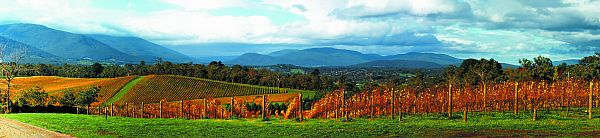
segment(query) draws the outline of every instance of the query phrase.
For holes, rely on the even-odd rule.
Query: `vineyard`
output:
[[[532,113],[535,120],[539,109],[549,110],[578,108],[591,106],[596,107],[600,106],[598,82],[590,83],[581,80],[569,79],[552,83],[536,82],[531,81],[494,83],[483,85],[449,88],[448,85],[439,85],[419,91],[409,87],[378,87],[347,97],[343,88],[329,93],[312,105],[309,110],[300,110],[300,94],[278,94],[234,97],[208,98],[174,101],[160,100],[156,103],[148,104],[134,102],[102,107],[92,107],[89,114],[97,114],[134,117],[155,118],[187,118],[191,119],[204,118],[228,118],[232,117],[255,118],[261,117],[266,118],[272,117],[289,119],[294,118],[354,118],[387,116],[392,117],[401,117],[405,114],[453,113],[458,112],[465,114],[469,112],[505,112],[510,111],[516,114],[524,112]],[[270,107],[278,102],[282,103],[286,108]],[[592,92],[594,101],[590,101],[589,92]]]
[[[402,88],[381,87],[359,93],[348,98],[343,97],[344,89],[334,91],[315,103],[311,110],[306,112],[308,118],[330,118],[353,117],[402,116],[403,113],[419,114],[436,113],[450,113],[460,111],[466,114],[469,112],[487,112],[491,111],[504,112],[509,111],[517,114],[524,111],[532,112],[535,120],[539,109],[544,109],[548,110],[557,109],[566,109],[586,107],[596,107],[600,106],[598,82],[590,83],[580,80],[571,79],[563,81],[559,81],[551,84],[542,82],[505,82],[471,87],[459,88],[455,87],[449,88],[448,85],[440,85],[420,91],[416,91],[410,87]],[[591,91],[593,96],[589,96]],[[449,98],[450,92],[452,97]]]
[[[147,104],[143,102],[137,104],[135,103],[114,104],[106,106],[87,107],[88,113],[89,114],[132,117],[147,118],[187,118],[191,119],[210,118],[219,118],[219,119],[235,117],[248,118],[253,118],[264,117],[269,118],[272,114],[276,117],[283,117],[287,118],[299,116],[298,108],[300,96],[300,94],[270,94],[266,95],[257,95],[233,97],[209,98],[202,99],[184,100],[168,102],[166,100],[162,100],[157,103],[153,103]],[[272,104],[275,103],[287,103],[291,103],[290,108],[285,109],[270,107],[278,104]],[[269,109],[264,112],[262,109]]]
[[[258,95],[269,94],[298,93],[313,93],[309,91],[305,91],[281,88],[256,86],[252,85],[233,83],[196,78],[170,75],[150,75],[145,77],[141,80],[118,101],[115,103],[120,104],[128,103],[131,104],[141,104],[142,102],[149,103],[157,103],[161,101],[172,101],[189,100],[209,98],[229,97],[238,96]]]
[[[49,93],[49,95],[56,96],[62,95],[64,90],[72,90],[75,92],[79,90],[86,89],[93,86],[98,86],[100,89],[98,101],[92,105],[96,105],[112,97],[115,93],[121,89],[121,87],[134,78],[136,76],[132,76],[113,78],[69,78],[50,76],[36,76],[34,77],[23,77],[17,78],[12,82],[11,93],[11,98],[15,98],[19,96],[19,92],[34,87],[40,87],[44,91]],[[2,90],[6,90],[6,84],[0,85]]]

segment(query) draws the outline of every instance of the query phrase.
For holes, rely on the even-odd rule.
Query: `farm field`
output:
[[[116,117],[92,116],[87,115],[38,113],[34,114],[5,114],[0,117],[16,120],[53,131],[79,137],[112,136],[128,137],[145,136],[171,136],[242,137],[255,136],[259,137],[296,136],[304,136],[308,137],[317,136],[323,137],[368,136],[445,136],[454,137],[477,136],[596,136],[600,130],[600,119],[586,120],[584,110],[576,110],[568,113],[564,111],[554,111],[550,114],[542,114],[539,121],[532,121],[530,113],[525,112],[519,116],[515,116],[510,113],[495,112],[468,114],[472,120],[465,124],[458,119],[449,120],[441,114],[419,115],[406,115],[402,121],[396,119],[382,118],[372,119],[360,118],[347,122],[337,120],[309,119],[300,123],[292,120],[271,119],[270,121],[262,121],[258,119],[235,119],[231,120],[211,119],[190,120],[182,119],[151,119]]]
[[[79,90],[89,88],[93,86],[97,86],[101,88],[100,89],[98,100],[99,102],[94,103],[93,105],[97,105],[102,102],[110,98],[118,91],[128,82],[136,76],[130,76],[114,78],[70,78],[51,76],[34,76],[32,77],[23,77],[15,78],[12,83],[11,90],[11,98],[15,98],[19,96],[21,91],[37,86],[41,88],[44,91],[49,93],[49,95],[56,96],[60,96],[63,90],[71,89],[72,90]],[[0,87],[4,92],[7,88],[3,81]]]
[[[258,86],[252,85],[233,83],[197,78],[170,75],[147,75],[134,86],[121,98],[115,103],[119,104],[130,103],[138,104],[142,102],[149,103],[157,103],[162,100],[167,101],[192,100],[196,99],[240,96],[244,96],[268,94],[293,93],[304,93],[309,95],[314,93],[311,91],[296,90],[290,89]]]

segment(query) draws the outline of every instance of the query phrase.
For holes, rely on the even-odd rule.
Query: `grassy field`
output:
[[[134,86],[142,79],[145,77],[143,76],[139,76],[129,82],[124,86],[113,96],[101,105],[109,105],[119,100]]]
[[[489,113],[473,115],[469,115],[470,119],[468,123],[462,122],[461,116],[456,116],[456,119],[450,120],[441,115],[421,115],[407,116],[402,120],[385,118],[371,119],[355,119],[349,122],[338,120],[308,120],[301,123],[295,121],[274,119],[267,121],[254,119],[215,120],[211,119],[197,120],[173,119],[150,119],[111,117],[107,119],[102,116],[96,116],[65,114],[12,114],[0,115],[2,117],[16,120],[51,130],[75,136],[207,136],[224,136],[229,137],[268,136],[272,137],[283,136],[330,136],[334,137],[357,136],[598,136],[600,132],[600,119],[586,120],[580,111],[568,113],[564,112],[552,111],[550,115],[541,113],[538,121],[532,121],[531,116],[527,114],[519,116],[515,116],[510,113]]]

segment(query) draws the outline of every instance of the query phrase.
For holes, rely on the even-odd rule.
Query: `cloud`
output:
[[[515,58],[539,55],[547,55],[556,59],[579,58],[600,49],[587,47],[600,38],[600,0],[558,0],[536,1],[508,0],[328,0],[324,1],[302,0],[265,0],[261,1],[245,0],[177,0],[116,2],[112,5],[97,6],[98,0],[58,0],[48,1],[26,0],[0,0],[0,22],[23,22],[40,24],[59,29],[79,33],[96,33],[138,36],[165,45],[182,45],[223,42],[261,44],[296,44],[340,47],[369,52],[382,53],[420,51],[434,51],[464,57],[476,56],[487,57],[512,56],[506,61],[513,62]],[[143,9],[142,3],[149,3],[162,6]],[[117,8],[123,3],[132,8]],[[267,9],[259,13],[256,9]],[[279,12],[275,16],[269,12]]]

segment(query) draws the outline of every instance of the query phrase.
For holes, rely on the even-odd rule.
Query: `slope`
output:
[[[134,86],[121,98],[116,102],[117,104],[130,103],[139,103],[143,102],[148,103],[157,103],[162,100],[169,101],[190,100],[195,99],[240,96],[266,94],[289,93],[313,93],[310,91],[306,91],[271,87],[267,87],[243,84],[225,82],[205,79],[170,75],[150,75],[143,78]]]
[[[9,56],[15,54],[19,54],[14,52],[22,52],[23,56],[22,62],[27,63],[52,63],[56,62],[61,59],[59,57],[30,46],[10,39],[0,36],[0,46],[3,53],[4,54]]]
[[[157,44],[148,41],[137,37],[122,37],[94,34],[96,35],[86,35],[122,52],[131,55],[138,57],[147,62],[151,62],[158,58],[161,58],[168,61],[177,62],[189,62],[193,60],[189,57],[173,50],[169,49]]]
[[[86,58],[90,58],[94,60],[105,60],[128,61],[140,61],[132,56],[124,53],[105,44],[87,36],[53,29],[41,25],[29,24],[9,24],[7,25],[0,25],[0,36],[2,36],[17,41],[31,46],[60,57],[77,60]]]

